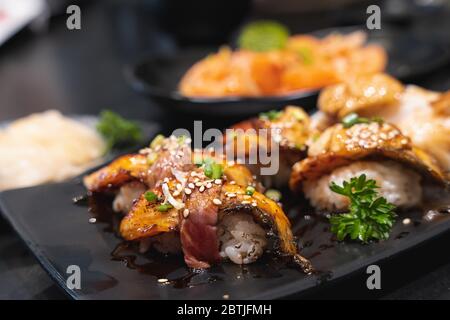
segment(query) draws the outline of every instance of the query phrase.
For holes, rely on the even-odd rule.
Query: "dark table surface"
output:
[[[171,36],[170,32],[160,26],[159,18],[152,6],[141,4],[125,5],[117,1],[102,2],[82,6],[82,30],[70,31],[65,26],[65,16],[54,17],[46,30],[37,34],[24,30],[0,48],[0,121],[8,120],[49,109],[56,109],[66,113],[77,113],[96,114],[102,109],[107,108],[117,111],[127,117],[158,122],[166,132],[181,126],[190,126],[192,118],[164,112],[164,106],[157,107],[133,92],[127,85],[123,76],[123,65],[146,54],[174,50],[184,41]],[[393,263],[397,264],[395,280],[385,284],[376,297],[386,299],[450,299],[450,255],[446,254],[448,237],[433,242]],[[7,223],[0,219],[0,299],[66,299],[65,295],[51,280]],[[450,44],[450,14],[447,10],[416,17],[412,20],[398,19],[393,21],[403,32],[415,32],[445,43]],[[298,33],[331,26],[358,23],[365,11],[356,11],[355,18],[338,14],[318,15],[310,14],[302,17],[282,16]],[[428,75],[412,81],[431,89],[444,90],[450,89],[450,64]],[[331,293],[330,297],[343,297],[338,293]],[[226,41],[218,36],[216,42]]]

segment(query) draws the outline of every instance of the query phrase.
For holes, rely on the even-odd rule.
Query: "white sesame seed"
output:
[[[246,200],[245,200],[240,203],[244,204],[250,204],[250,201]]]
[[[206,189],[207,187],[208,189],[212,187],[212,185],[209,181],[206,185]]]
[[[233,180],[231,181],[230,182],[231,185],[235,185],[237,183]]]
[[[409,225],[411,223],[411,219],[407,218],[403,219],[402,223],[405,225]]]
[[[223,299],[229,299],[230,296],[228,294],[224,294],[223,297]]]
[[[179,196],[180,195],[180,191],[176,190],[178,191],[174,191],[172,195],[175,197]]]
[[[189,183],[188,186],[190,189],[194,189],[195,187],[194,183]]]
[[[196,181],[195,186],[200,187],[203,185],[201,182],[197,182]]]
[[[183,217],[186,218],[189,216],[189,209],[185,208],[187,209],[184,209],[183,213]]]
[[[256,202],[252,202],[252,206],[256,207],[257,205],[257,203]]]
[[[222,180],[221,179],[217,179],[213,182],[218,185],[222,184]]]
[[[197,173],[194,171],[192,171],[190,175],[193,177],[197,176]]]
[[[96,218],[93,217],[89,219],[89,223],[96,223]]]
[[[236,197],[236,194],[234,193],[227,193],[227,195],[226,193],[227,197],[231,198]]]
[[[205,186],[203,185],[201,185],[199,189],[200,192],[203,192],[205,190]]]
[[[159,283],[164,283],[169,282],[169,280],[164,278],[161,278],[159,279],[158,280]]]
[[[182,188],[182,186],[179,182],[176,186],[176,189],[181,192]]]
[[[192,190],[188,188],[185,188],[184,191],[185,194],[190,195],[192,192]]]
[[[221,205],[222,203],[222,201],[220,199],[216,198],[214,200],[213,198],[213,203],[216,205]]]

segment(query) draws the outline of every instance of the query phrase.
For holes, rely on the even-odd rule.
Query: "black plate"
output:
[[[298,214],[300,209],[295,206],[288,210],[289,216],[293,218],[293,230],[301,240],[302,254],[310,258],[318,273],[308,276],[279,262],[268,259],[243,267],[227,263],[199,274],[191,274],[180,261],[161,257],[139,256],[134,263],[140,266],[135,269],[129,268],[122,262],[113,260],[111,254],[122,241],[109,231],[109,225],[101,222],[90,224],[88,220],[90,216],[86,207],[74,205],[70,199],[86,192],[78,179],[69,182],[4,192],[0,194],[0,208],[6,218],[55,281],[74,299],[220,299],[227,293],[231,299],[271,299],[284,297],[298,293],[305,294],[325,283],[333,283],[339,279],[344,280],[350,275],[362,270],[371,264],[381,262],[448,231],[450,227],[450,215],[445,215],[432,222],[423,222],[420,211],[404,214],[394,228],[391,237],[388,241],[366,245],[354,243],[339,243],[334,240],[328,229],[329,225],[326,221],[312,217],[308,219],[303,218]],[[81,290],[71,290],[66,287],[67,269],[68,265],[78,265],[81,269]],[[167,278],[173,282],[167,284],[159,284],[156,278]],[[408,225],[404,226],[400,220],[408,216],[413,221]],[[127,260],[136,255],[132,253]]]
[[[302,91],[288,95],[269,97],[237,97],[215,98],[192,98],[184,96],[178,92],[177,87],[182,76],[192,65],[212,52],[216,52],[217,48],[192,48],[173,53],[146,57],[138,62],[125,67],[125,76],[128,82],[135,91],[155,101],[169,112],[173,109],[187,113],[200,115],[237,116],[250,115],[276,108],[280,108],[289,104],[299,105],[307,109],[314,108],[317,98],[318,90]],[[388,53],[389,57],[387,72],[402,80],[408,80],[433,70],[448,61],[449,55],[446,47],[426,39],[422,39],[416,36],[395,31],[387,28],[381,30],[368,32],[369,42],[378,43],[384,46]],[[333,32],[346,33],[358,30],[368,31],[359,27],[344,27],[317,31],[312,34],[322,37]]]

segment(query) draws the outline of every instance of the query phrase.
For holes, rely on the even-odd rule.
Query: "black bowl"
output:
[[[283,107],[290,104],[299,105],[307,109],[314,108],[317,97],[318,90],[302,91],[288,95],[278,96],[256,97],[222,97],[218,98],[202,97],[188,97],[181,94],[178,90],[178,84],[183,75],[193,64],[217,49],[211,48],[191,48],[175,53],[147,57],[136,63],[125,67],[125,76],[128,82],[135,91],[155,101],[166,110],[175,110],[191,114],[200,115],[235,116],[246,116],[261,112]]]
[[[315,109],[319,90],[301,91],[287,95],[263,97],[239,97],[199,98],[183,96],[178,90],[178,84],[183,75],[192,65],[212,52],[216,52],[217,48],[190,48],[174,53],[150,56],[125,67],[125,75],[128,82],[135,91],[151,99],[168,111],[177,110],[188,114],[227,117],[249,116],[261,112],[283,107],[290,104],[301,106],[307,110]],[[449,56],[447,48],[441,44],[410,34],[406,34],[386,27],[382,30],[369,31],[360,26],[319,30],[311,34],[322,37],[333,32],[338,32],[344,34],[358,30],[367,31],[369,43],[380,43],[388,52],[389,60],[387,72],[400,80],[409,81],[434,70],[448,61]]]

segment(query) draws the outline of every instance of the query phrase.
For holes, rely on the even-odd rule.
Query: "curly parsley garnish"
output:
[[[331,231],[336,234],[339,241],[343,240],[348,236],[353,240],[358,239],[366,244],[370,239],[384,240],[389,238],[389,234],[394,223],[396,215],[394,211],[396,207],[392,204],[382,197],[378,197],[376,181],[371,179],[367,180],[365,173],[358,177],[351,178],[350,182],[344,181],[342,187],[333,182],[331,183],[330,188],[333,192],[340,194],[349,198],[350,204],[348,213],[334,215],[330,217]]]
[[[358,114],[354,113],[350,113],[342,119],[342,123],[344,127],[345,128],[349,128],[356,124],[366,123],[375,122],[382,123],[383,119],[378,117],[368,118],[363,117],[359,117]]]
[[[241,32],[238,39],[238,46],[242,49],[261,52],[266,51],[281,49],[285,47],[287,43],[290,34],[288,29],[283,25],[274,21],[263,20],[251,23],[245,26]]]
[[[116,148],[120,148],[135,145],[142,142],[143,138],[142,129],[136,123],[127,120],[122,117],[116,113],[109,110],[106,110],[101,112],[99,121],[96,127],[97,131],[103,136],[106,141],[107,147],[107,151]]]

